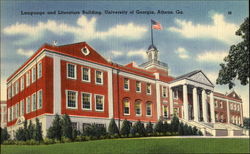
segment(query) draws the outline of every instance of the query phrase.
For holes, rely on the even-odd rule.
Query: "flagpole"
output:
[[[150,26],[151,32],[151,42],[153,46],[153,33],[152,22],[152,18],[151,20],[151,28]]]

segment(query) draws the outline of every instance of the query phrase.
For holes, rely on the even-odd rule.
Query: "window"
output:
[[[219,121],[219,117],[218,113],[215,113],[215,117],[217,119],[215,119],[217,123]]]
[[[104,96],[100,95],[95,95],[95,99],[96,111],[104,111]]]
[[[136,114],[137,116],[141,116],[141,101],[137,100],[135,104],[135,108]]]
[[[137,81],[136,82],[136,92],[141,92],[141,82]]]
[[[91,124],[87,123],[82,123],[82,128],[84,132],[87,128],[91,127]]]
[[[214,103],[215,108],[219,107],[218,106],[218,103],[216,99]]]
[[[103,84],[103,72],[99,71],[96,71],[96,84]]]
[[[24,77],[21,77],[20,82],[21,82],[21,86],[20,90],[21,92],[24,88]]]
[[[26,74],[26,86],[27,88],[30,84],[30,72],[29,70]]]
[[[162,97],[167,97],[167,88],[166,87],[162,87]]]
[[[23,116],[24,114],[24,100],[21,100],[20,105],[20,116]]]
[[[129,90],[129,79],[125,78],[124,79],[124,90]]]
[[[178,90],[175,90],[173,94],[174,94],[174,99],[178,99]]]
[[[82,93],[82,109],[87,110],[91,110],[91,94],[89,93]]]
[[[33,67],[32,70],[32,83],[36,81],[36,67]]]
[[[10,109],[9,115],[10,119],[11,122],[13,119],[13,111],[12,107],[8,108]]]
[[[72,64],[67,64],[67,78],[74,79],[76,79],[76,65]]]
[[[220,102],[220,108],[223,108],[223,102]]]
[[[32,111],[35,111],[37,106],[36,99],[36,94],[35,92],[32,96]]]
[[[13,120],[16,119],[16,105],[13,105]]]
[[[66,100],[67,104],[67,108],[76,109],[77,109],[77,92],[75,91],[66,91],[67,102]]]
[[[77,130],[77,122],[72,122],[72,128],[73,130]]]
[[[37,72],[37,77],[38,79],[42,77],[42,63],[40,63],[42,62],[38,63],[37,68],[38,69]]]
[[[12,96],[11,97],[12,93],[11,91],[11,87],[12,86],[8,87],[8,98],[9,100]]]
[[[240,105],[237,105],[237,111],[240,111]]]
[[[19,83],[18,79],[15,83],[15,94],[18,94],[19,92]]]
[[[147,104],[146,102],[146,114],[147,116],[151,116],[152,114],[152,103],[148,102]]]
[[[234,109],[236,112],[236,104],[234,104]]]
[[[163,117],[168,117],[168,110],[167,106],[164,105],[163,108]]]
[[[11,85],[11,92],[12,90],[11,94],[12,92],[12,98],[15,94],[15,90],[14,87],[15,89],[14,84]]]
[[[230,109],[233,110],[233,104],[231,102],[230,106]]]
[[[42,108],[42,104],[43,98],[42,100],[43,95],[42,94],[42,90],[39,90],[37,93],[37,109],[41,109]]]
[[[82,81],[90,82],[90,69],[86,68],[82,68]]]
[[[146,87],[147,94],[151,94],[151,84],[147,83],[147,89]]]
[[[130,115],[130,103],[128,99],[125,99],[124,102],[124,115]]]
[[[20,111],[19,108],[20,110],[19,106],[20,108],[19,101],[16,105],[16,116],[19,117],[20,115]]]
[[[26,98],[26,113],[30,113],[31,106],[30,101],[30,96]]]

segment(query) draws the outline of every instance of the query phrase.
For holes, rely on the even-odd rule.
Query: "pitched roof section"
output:
[[[206,84],[207,85],[214,86],[213,84],[204,73],[200,70],[197,70],[193,71],[189,73],[185,74],[175,78],[176,79],[171,82],[173,82],[181,80],[186,79],[190,80],[195,81]]]

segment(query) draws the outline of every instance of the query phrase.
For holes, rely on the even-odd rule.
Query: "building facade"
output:
[[[7,127],[7,102],[5,101],[0,101],[0,125],[1,123],[0,127],[3,128]]]
[[[160,61],[158,57],[159,52],[155,46],[151,45],[146,52],[148,56],[148,61],[138,66],[133,62],[123,66],[107,60],[85,42],[58,46],[45,44],[18,69],[7,80],[7,111],[8,119],[7,123],[8,129],[12,135],[22,124],[25,119],[32,120],[39,118],[41,122],[44,135],[50,126],[55,114],[68,114],[71,118],[74,128],[81,130],[87,125],[91,123],[95,123],[108,126],[111,117],[115,119],[119,127],[122,121],[126,119],[133,122],[139,120],[146,123],[150,121],[154,123],[161,119],[169,120],[174,114],[186,121],[193,121],[197,123],[218,123],[242,125],[243,118],[242,113],[242,99],[233,91],[227,94],[222,94],[214,91],[214,86],[212,83],[201,70],[191,72],[178,77],[173,77],[169,75],[167,64]]]

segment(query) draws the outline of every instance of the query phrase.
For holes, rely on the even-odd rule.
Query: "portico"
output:
[[[200,71],[195,71],[179,77],[170,84],[170,114],[173,115],[174,113],[173,94],[176,90],[177,92],[182,94],[179,97],[180,100],[182,100],[183,112],[182,118],[186,120],[192,120],[198,122],[203,121],[201,122],[209,123],[207,122],[215,123],[214,104],[214,96],[213,94],[214,86],[211,81],[207,78],[203,72],[199,70]]]

